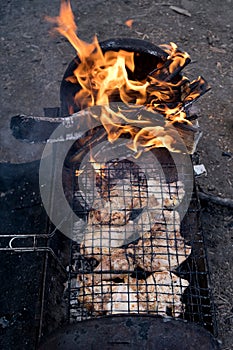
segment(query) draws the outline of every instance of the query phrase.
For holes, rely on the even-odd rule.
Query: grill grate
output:
[[[166,317],[172,316],[201,324],[216,335],[217,331],[212,297],[209,282],[209,273],[204,239],[199,222],[199,207],[195,190],[190,182],[190,174],[186,172],[183,164],[175,164],[168,162],[164,151],[157,149],[156,154],[159,164],[145,164],[135,165],[135,160],[131,162],[108,162],[96,172],[90,163],[80,176],[76,176],[81,165],[75,162],[70,172],[73,177],[72,192],[67,196],[71,206],[77,215],[77,221],[68,224],[73,228],[73,239],[62,243],[64,238],[59,231],[59,227],[49,227],[47,234],[31,234],[15,233],[2,235],[0,251],[8,251],[12,253],[45,252],[54,262],[55,268],[48,274],[50,267],[45,265],[42,278],[41,292],[36,318],[39,324],[39,339],[49,327],[55,307],[61,312],[59,304],[54,306],[54,298],[62,293],[65,271],[67,280],[64,294],[67,310],[67,319],[70,323],[120,313],[135,315],[139,314]],[[104,218],[95,212],[103,201],[108,202],[110,197],[115,205],[110,206],[110,214],[119,211],[125,220],[118,224],[123,242],[118,242],[118,247],[103,244],[102,250],[95,251],[98,246],[89,243],[95,238],[96,228],[95,224],[89,222],[91,217],[94,222]],[[101,235],[109,233],[110,222],[116,218],[110,215],[102,224],[97,225]],[[164,270],[152,262],[157,261],[152,259],[154,250],[157,256],[159,248]],[[120,269],[115,268],[112,254],[120,250]],[[160,206],[149,203],[148,192],[159,200]],[[87,235],[83,236],[84,228],[87,224],[91,227],[89,241]],[[150,185],[151,174],[157,174],[154,180],[154,186]],[[127,233],[125,227],[129,222],[133,222],[131,229]],[[51,199],[51,211],[56,209],[55,203]],[[103,300],[103,292],[107,287],[106,300]],[[99,293],[92,293],[96,285],[99,289]],[[68,182],[66,177],[64,185],[65,191]],[[118,202],[113,199],[117,193]],[[93,211],[93,197],[96,205]],[[65,251],[69,242],[70,250]],[[121,206],[117,206],[120,196]],[[118,183],[118,192],[114,191]],[[176,168],[180,169],[179,177]],[[71,263],[66,263],[68,257]],[[86,193],[83,188],[89,189]],[[51,290],[51,282],[54,286]]]
[[[72,203],[73,207],[79,217],[86,217],[85,229],[81,220],[74,223],[74,233],[79,243],[75,240],[71,242],[69,276],[67,293],[69,297],[69,322],[74,322],[106,315],[121,314],[149,314],[166,317],[172,316],[199,323],[212,332],[216,330],[211,292],[209,286],[209,274],[204,239],[199,223],[199,206],[195,192],[187,193],[190,187],[189,174],[181,171],[182,178],[178,177],[173,164],[163,164],[163,172],[157,170],[149,164],[140,167],[129,161],[112,161],[98,168],[95,164],[87,166],[80,176],[74,176],[73,187],[73,195],[82,206]],[[81,190],[84,183],[90,189],[97,188],[95,192]],[[80,167],[76,162],[73,169],[74,175]],[[183,218],[183,213],[188,201],[187,212]]]

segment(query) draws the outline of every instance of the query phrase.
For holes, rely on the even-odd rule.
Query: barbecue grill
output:
[[[83,138],[73,132],[73,122],[77,120],[77,115],[65,118],[63,116],[69,114],[68,107],[80,86],[68,85],[64,78],[61,87],[61,105],[62,117],[58,116],[58,109],[54,109],[54,119],[51,115],[40,118],[12,117],[12,129],[15,136],[28,141],[40,141],[47,140],[54,129],[60,124],[64,123],[65,129],[62,139],[51,141],[51,153],[48,159],[48,163],[53,159],[47,179],[56,179],[61,172],[58,155],[60,143],[68,143],[68,151],[62,165],[62,182],[66,199],[74,216],[61,217],[60,223],[55,224],[49,220],[57,209],[57,200],[56,185],[49,180],[45,185],[51,184],[49,195],[49,218],[45,213],[40,195],[41,190],[38,185],[39,163],[26,164],[22,170],[22,181],[12,194],[8,194],[7,200],[12,202],[13,209],[21,219],[29,206],[28,195],[33,189],[34,211],[25,226],[20,221],[17,228],[6,225],[1,236],[1,251],[7,254],[41,258],[35,314],[34,337],[38,346],[42,338],[41,348],[73,349],[78,347],[89,348],[133,348],[137,346],[150,349],[191,348],[205,348],[218,349],[216,340],[217,332],[214,305],[210,285],[209,272],[204,237],[199,220],[200,207],[193,177],[182,156],[176,162],[165,148],[157,148],[152,151],[156,163],[148,158],[138,166],[134,159],[112,159],[101,166],[91,162],[83,169],[83,159],[87,151],[101,141],[107,138],[101,127],[95,128]],[[144,42],[123,40],[111,41],[102,43],[103,51],[123,49],[136,52],[152,64],[144,74],[148,74],[159,60],[164,59],[163,52],[154,46]],[[100,203],[109,201],[114,194],[114,189],[120,182],[121,190],[115,193],[116,201],[123,203],[118,211],[126,222],[120,223],[117,228],[118,236],[115,245],[108,240],[112,233],[112,209],[107,219],[100,219],[99,203],[93,204],[93,198],[98,197]],[[15,182],[9,178],[14,176],[15,169],[9,166],[4,167],[6,180],[3,188],[5,193]],[[160,206],[149,205],[149,194],[160,200]],[[124,263],[118,269],[115,265],[114,254],[119,256]],[[151,173],[157,175],[151,191],[149,185]],[[39,210],[38,224],[35,230],[33,225],[34,215]],[[162,266],[153,264],[159,250]],[[6,332],[12,320],[4,318]],[[14,196],[23,197],[18,208]],[[68,238],[63,235],[64,227],[70,231]],[[80,114],[78,105],[73,105],[73,110]],[[97,222],[90,224],[89,219],[91,215]],[[64,327],[49,336],[59,325]],[[68,73],[74,65],[75,59],[68,68]],[[81,190],[86,185],[90,191]],[[184,334],[189,335],[190,339],[184,339]],[[138,205],[132,205],[132,201],[137,201]],[[36,344],[28,340],[29,346]],[[150,232],[145,239],[144,232]],[[24,328],[25,337],[29,336]],[[96,239],[97,227],[99,234]],[[138,74],[143,74],[139,68]],[[43,128],[48,125],[47,131]],[[94,188],[95,192],[89,193]]]
[[[86,254],[80,254],[80,245],[73,241],[71,245],[70,281],[68,294],[71,299],[70,317],[74,320],[81,320],[98,315],[111,314],[117,313],[113,306],[118,304],[113,301],[113,293],[110,293],[109,303],[113,309],[108,310],[104,309],[103,300],[99,296],[106,286],[106,274],[108,280],[114,281],[111,286],[112,290],[117,286],[122,286],[122,278],[132,283],[132,287],[118,292],[124,300],[119,308],[119,313],[124,312],[128,314],[135,313],[160,315],[162,310],[156,309],[154,301],[150,300],[151,285],[147,278],[151,275],[151,258],[156,251],[153,240],[148,242],[144,237],[129,240],[134,242],[123,246],[126,259],[126,267],[121,271],[110,269],[111,263],[98,262],[104,257],[111,260],[111,248],[107,248],[107,253],[103,241],[103,247],[95,253],[95,245],[91,243],[95,238],[92,230],[90,240],[88,237],[85,249]],[[168,302],[161,314],[168,316],[178,316],[184,319],[200,323],[208,329],[214,331],[214,322],[212,318],[213,306],[211,302],[210,290],[208,286],[208,275],[206,261],[206,253],[204,247],[203,235],[200,229],[199,217],[199,206],[196,194],[194,191],[188,211],[182,221],[180,236],[176,230],[178,225],[174,211],[164,209],[161,214],[163,223],[162,234],[158,239],[158,250],[162,252],[161,260],[166,259],[168,267],[178,278],[172,281],[171,289],[167,287],[169,282],[163,280],[159,281],[159,277],[164,274],[158,265],[154,271],[158,271],[156,285],[157,291],[156,298],[160,298],[159,292],[162,288],[162,295]],[[176,302],[175,291],[177,283],[179,287],[178,295],[185,301],[180,310],[176,310]],[[146,232],[148,225],[145,214],[143,221],[138,223],[140,232]],[[139,262],[133,268],[130,260],[135,259],[134,252],[141,246],[138,258]],[[89,280],[101,290],[94,294],[94,288],[87,288]],[[133,305],[137,309],[131,308],[130,301],[136,292],[137,300]],[[104,241],[106,225],[100,225],[101,236]],[[88,304],[89,310],[85,309],[82,298],[89,298]],[[147,288],[141,297],[140,293],[140,286],[145,284]],[[167,172],[174,170],[174,165],[166,163]],[[144,308],[140,310],[140,297],[145,304]],[[172,182],[169,186],[170,192],[172,187],[178,186],[176,182]],[[144,170],[151,172],[150,165],[147,164]],[[158,193],[162,193],[160,188],[156,188],[155,192],[158,198]],[[125,231],[123,236],[127,235],[126,228],[121,226],[121,231]],[[77,276],[84,282],[80,285],[77,280]],[[182,250],[178,247],[182,236]],[[181,281],[188,281],[189,285],[187,289],[187,283],[183,285]],[[143,265],[149,264],[147,268],[143,271]],[[173,268],[174,264],[179,265],[178,269]],[[163,160],[167,157],[164,149],[164,155]],[[154,226],[150,221],[149,226]],[[190,247],[192,247],[192,251],[190,255]],[[78,295],[82,295],[78,301]],[[85,295],[82,289],[86,291]]]

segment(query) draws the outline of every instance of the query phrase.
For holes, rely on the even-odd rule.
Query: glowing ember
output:
[[[77,106],[81,109],[95,105],[104,106],[99,116],[94,116],[100,120],[108,134],[108,139],[111,143],[116,140],[123,134],[131,134],[131,140],[127,146],[132,149],[139,155],[144,150],[146,151],[156,147],[166,147],[171,151],[177,151],[174,132],[171,127],[175,122],[191,124],[187,119],[186,106],[196,99],[209,89],[204,79],[200,77],[192,82],[178,73],[191,61],[189,55],[185,52],[180,51],[174,43],[160,46],[169,56],[163,62],[159,62],[155,68],[145,79],[140,81],[129,78],[135,70],[134,52],[128,52],[123,50],[102,52],[96,36],[91,43],[87,43],[78,38],[76,34],[77,29],[69,1],[62,0],[60,14],[55,18],[47,18],[51,22],[57,25],[55,30],[67,38],[76,50],[79,60],[72,76],[66,80],[81,87],[74,97]],[[131,123],[121,111],[115,113],[108,107],[116,94],[119,100],[127,105],[141,106],[156,115],[160,113],[164,119],[164,126],[158,126],[139,117]],[[133,20],[129,19],[125,24],[131,28]],[[178,75],[178,80],[172,78]],[[72,107],[69,112],[73,112]]]

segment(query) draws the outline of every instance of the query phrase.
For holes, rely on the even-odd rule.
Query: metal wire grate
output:
[[[177,317],[196,322],[213,331],[214,325],[212,297],[209,286],[209,275],[204,241],[198,220],[199,209],[195,194],[189,192],[188,175],[184,171],[181,178],[174,174],[174,164],[167,164],[163,169],[163,176],[157,175],[151,178],[152,166],[146,163],[144,169],[128,161],[115,161],[98,168],[94,164],[82,172],[82,180],[78,176],[74,176],[74,198],[78,198],[82,206],[74,207],[78,216],[86,216],[86,223],[82,229],[79,221],[74,223],[74,231],[79,235],[79,244],[74,240],[71,244],[71,260],[69,273],[68,290],[70,308],[69,313],[70,322],[106,315],[121,314],[149,314],[166,317]],[[82,182],[90,185],[90,181],[94,181],[89,188],[96,188],[92,195],[80,189],[80,184]],[[190,196],[190,202],[187,208],[187,212],[183,218],[186,198]],[[79,169],[79,164],[75,164],[74,168]]]

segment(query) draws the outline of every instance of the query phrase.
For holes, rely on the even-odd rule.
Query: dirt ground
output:
[[[141,0],[88,0],[72,0],[72,6],[78,25],[81,38],[90,41],[95,33],[101,41],[113,37],[131,37],[145,39],[156,44],[174,42],[181,48],[190,54],[193,62],[186,69],[186,74],[193,79],[202,74],[210,84],[213,89],[198,102],[200,113],[199,121],[203,134],[198,146],[195,159],[204,164],[208,175],[197,178],[200,189],[206,193],[233,199],[233,118],[232,114],[233,92],[233,64],[232,60],[233,44],[233,0],[208,0],[204,1],[192,0],[157,1]],[[1,85],[0,104],[1,108],[0,129],[0,161],[18,163],[39,159],[44,146],[33,144],[25,144],[14,139],[9,128],[10,118],[16,114],[43,115],[43,107],[59,107],[59,93],[60,83],[66,67],[75,55],[73,48],[65,39],[59,36],[50,36],[49,31],[51,25],[44,20],[45,15],[54,16],[58,15],[60,5],[59,0],[48,1],[42,0],[2,0],[0,6],[0,27],[1,31],[0,44],[1,55],[0,59]],[[222,342],[222,349],[227,350],[233,349],[233,231],[233,214],[231,209],[203,202],[203,226],[206,236],[213,289],[218,312],[219,326],[219,338]],[[176,12],[169,6],[172,5],[187,10],[189,15]],[[131,17],[134,21],[132,30],[125,26],[124,22]]]

